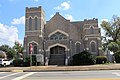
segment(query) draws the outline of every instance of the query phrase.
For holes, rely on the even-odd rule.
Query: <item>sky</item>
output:
[[[42,6],[45,12],[45,16],[47,21],[50,20],[53,15],[57,12],[58,12],[67,19],[70,19],[72,21],[84,21],[82,20],[87,19],[98,18],[100,24],[102,20],[110,21],[110,20],[114,14],[115,15],[120,16],[120,0],[0,0],[0,45],[6,44],[12,46],[13,46],[15,41],[19,41],[22,45],[25,33],[25,7],[35,7]]]

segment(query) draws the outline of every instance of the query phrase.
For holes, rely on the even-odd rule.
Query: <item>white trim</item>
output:
[[[25,12],[27,13],[31,13],[40,12],[42,11],[31,11],[29,12]]]
[[[90,25],[89,28],[84,28],[83,31],[87,29],[91,29],[91,27],[94,29],[99,29],[99,27],[95,27],[92,25]]]
[[[85,38],[85,40],[88,40],[88,38]]]
[[[81,44],[81,42],[77,41],[75,42],[75,46],[77,43]]]
[[[29,46],[30,43],[36,43],[38,46],[38,43],[34,41],[32,41],[27,44]]]
[[[96,38],[99,40],[101,40],[101,38]]]
[[[63,31],[58,29],[59,30],[56,30],[48,35],[48,37],[49,37],[57,32],[58,32],[62,33],[68,37],[69,35],[67,33]]]
[[[41,18],[36,15],[34,17],[30,16],[27,18],[25,19],[31,19],[29,18],[34,19],[35,19],[36,16],[38,20],[39,19]]]
[[[34,19],[37,17],[37,19],[40,18],[36,15],[35,14]]]
[[[92,40],[91,42],[90,40],[90,45],[93,41],[96,45],[96,41]]]
[[[91,26],[90,24],[89,29],[93,28],[94,29],[95,28],[92,24]]]
[[[84,35],[84,37],[82,38],[94,36],[96,38],[100,37],[100,34],[90,34],[88,35]]]
[[[27,18],[25,19],[31,19],[29,18],[33,19],[35,19],[31,16],[30,16]]]
[[[68,50],[67,46],[62,44],[57,43],[55,44],[54,44],[50,46],[49,46],[47,51],[50,51],[50,48],[57,46],[60,46],[65,48],[65,52],[66,51]]]
[[[84,24],[83,26],[88,25],[98,25],[98,23],[92,23],[88,24]]]

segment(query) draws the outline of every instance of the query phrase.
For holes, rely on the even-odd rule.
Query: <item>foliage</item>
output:
[[[30,66],[30,57],[29,56],[25,58],[24,61],[24,65],[25,67]]]
[[[22,67],[24,63],[23,64],[23,60],[19,59],[17,59],[13,61],[13,65],[16,67]]]
[[[109,50],[115,52],[113,53],[118,52],[116,51],[120,49],[120,31],[120,17],[114,16],[113,17],[111,22],[102,21],[102,24],[101,25],[103,29],[105,32],[105,36],[104,37],[106,41],[103,47],[105,48],[106,45],[106,48],[109,43]],[[117,48],[117,50],[113,50],[116,49]],[[118,44],[118,45],[115,45],[117,44]],[[119,45],[119,48],[118,47],[118,46]],[[106,39],[106,37],[107,37],[107,38]]]
[[[110,42],[108,45],[108,49],[114,52],[118,51],[119,49],[119,45],[115,42]]]
[[[92,56],[89,52],[85,51],[82,52],[78,54],[75,54],[73,57],[73,62],[72,60],[73,65],[90,65],[95,64],[95,60],[94,56]]]
[[[15,41],[15,45],[13,47],[14,51],[15,49],[16,54],[15,58],[21,58],[19,54],[20,53],[22,53],[24,49],[23,50],[22,44],[21,44],[17,41]]]
[[[21,44],[17,41],[15,41],[15,44],[13,48],[14,48],[17,53],[22,53],[23,52],[23,48]]]
[[[120,51],[119,51],[114,54],[114,55],[116,63],[120,63]]]
[[[12,59],[14,57],[15,53],[14,49],[7,45],[1,45],[0,48],[0,50],[4,51],[7,55],[7,58]]]
[[[25,64],[23,65],[26,66],[28,66],[29,65],[30,67],[30,56],[29,56],[25,58],[24,63],[27,63]],[[35,66],[37,64],[36,57],[35,55],[32,55],[32,66]],[[27,64],[27,65],[26,65],[26,64]]]
[[[107,57],[105,56],[97,56],[96,59],[96,64],[102,64],[107,62]]]
[[[16,55],[16,54],[21,53],[23,52],[23,48],[21,44],[20,43],[16,41],[14,46],[13,47],[9,47],[11,46],[4,44],[6,45],[1,45],[0,48],[0,50],[4,51],[7,55],[8,60],[9,59],[13,59]],[[17,56],[17,58],[18,58],[18,57]]]

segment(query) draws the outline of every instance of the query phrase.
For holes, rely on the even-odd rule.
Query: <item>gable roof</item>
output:
[[[67,19],[65,19],[61,14],[60,16],[59,12],[55,12],[57,13],[48,21],[46,22],[49,22],[55,19],[61,19],[65,21],[67,21]]]

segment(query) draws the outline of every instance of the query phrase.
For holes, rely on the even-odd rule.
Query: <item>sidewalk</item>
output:
[[[120,64],[105,64],[101,65],[102,64],[98,65],[94,65],[80,66],[38,66],[24,67],[2,67],[0,68],[0,72],[33,72],[36,71],[34,72],[39,71],[81,71],[96,70],[120,70]]]

